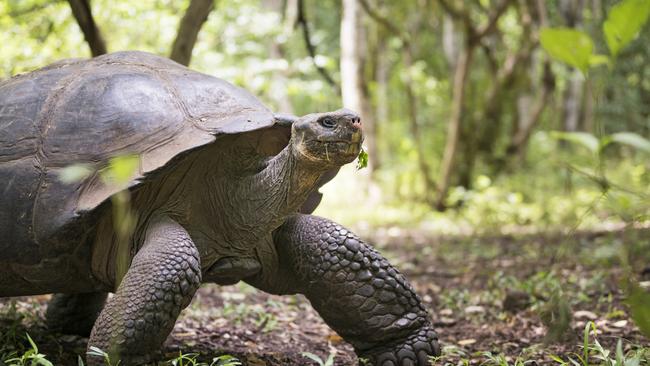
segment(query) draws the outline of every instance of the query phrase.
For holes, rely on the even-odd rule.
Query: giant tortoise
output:
[[[362,134],[360,117],[348,109],[300,116],[275,115],[251,94],[222,80],[189,69],[164,58],[141,52],[120,52],[86,60],[64,60],[41,69],[5,80],[0,87],[0,297],[54,293],[46,314],[48,324],[59,331],[90,335],[88,344],[106,351],[113,359],[127,365],[148,362],[155,355],[201,283],[232,284],[243,281],[272,294],[304,294],[327,323],[371,365],[429,365],[429,358],[441,352],[428,313],[404,277],[370,246],[339,224],[310,214],[320,201],[319,188],[359,154]],[[140,163],[129,179],[123,181],[102,179],[101,173],[112,157],[135,155]],[[114,197],[120,193],[129,192],[134,225],[125,240],[117,231]],[[93,167],[93,174],[73,182],[60,180],[61,171],[80,164]],[[102,359],[88,357],[90,365],[104,364]]]

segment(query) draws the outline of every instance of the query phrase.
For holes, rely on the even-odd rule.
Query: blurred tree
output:
[[[470,186],[471,172],[474,164],[473,157],[473,152],[475,148],[469,139],[465,140],[465,161],[456,162],[456,157],[460,148],[460,139],[463,132],[463,121],[466,117],[465,110],[466,89],[475,51],[481,44],[484,38],[490,35],[495,31],[498,21],[513,1],[509,0],[503,0],[490,11],[484,24],[478,26],[472,21],[470,11],[462,1],[453,4],[448,0],[439,0],[440,6],[452,17],[463,25],[464,37],[462,46],[458,53],[458,58],[455,62],[452,88],[453,92],[451,112],[448,123],[447,140],[445,148],[438,182],[435,206],[438,210],[443,210],[447,207],[445,202],[455,169],[459,177],[459,184],[466,187]],[[472,133],[466,129],[465,133]]]
[[[84,35],[84,37],[91,51],[92,56],[95,57],[107,53],[107,47],[99,29],[93,17],[90,4],[90,0],[68,0],[69,5],[76,20]]]
[[[297,0],[292,0],[288,1],[284,0],[262,0],[262,7],[279,15],[282,31],[280,35],[273,37],[269,44],[269,56],[272,61],[280,63],[285,62],[286,56],[286,51],[282,42],[285,38],[286,29],[290,27],[295,21],[295,16],[297,12]],[[272,75],[271,86],[271,96],[278,107],[279,112],[293,114],[294,112],[293,107],[287,93],[286,86],[288,83],[288,74],[286,69],[282,69]]]
[[[316,69],[327,82],[330,86],[335,87],[338,91],[339,87],[327,70],[323,66],[318,63],[317,58],[315,46],[312,42],[311,38],[311,34],[305,8],[304,0],[297,0],[297,16],[296,23],[301,27],[305,44],[305,46],[307,49]]]
[[[571,68],[571,74],[568,81],[568,86],[565,90],[563,108],[563,129],[566,131],[576,131],[580,130],[580,123],[584,98],[584,78],[579,70],[575,68]],[[567,27],[578,29],[582,28],[583,19],[583,15],[585,8],[586,0],[560,0],[559,5],[559,10]]]
[[[595,51],[607,47],[601,31],[602,20],[619,0],[582,0],[578,2],[559,0],[409,0],[405,1],[371,0],[324,2],[300,0],[237,0],[214,3],[204,0],[128,2],[108,0],[0,0],[0,42],[4,51],[0,64],[0,78],[37,68],[62,58],[85,57],[106,52],[100,48],[92,49],[91,43],[99,39],[112,51],[136,49],[170,56],[184,63],[192,62],[192,67],[247,88],[275,110],[300,114],[340,108],[342,93],[346,104],[361,96],[362,107],[348,105],[364,115],[374,179],[394,201],[455,208],[470,200],[484,175],[502,183],[537,168],[570,151],[553,152],[546,132],[568,126],[602,135],[625,131],[650,136],[650,47],[650,34],[646,27],[637,40],[621,51],[615,64],[590,70],[590,82],[584,82],[569,67],[549,62],[538,44],[540,28],[575,25],[594,37]],[[354,36],[346,36],[343,25],[350,6],[356,6]],[[627,158],[634,156],[625,147],[611,146],[606,154]],[[639,167],[636,181],[643,182],[647,174]],[[219,15],[206,18],[212,6]],[[348,59],[354,61],[350,72],[345,66]],[[349,85],[355,96],[343,91]],[[203,10],[194,13],[200,3]]]
[[[183,18],[181,19],[176,38],[172,46],[170,57],[173,60],[184,65],[189,65],[192,55],[192,51],[197,40],[198,34],[201,28],[207,19],[214,6],[214,0],[191,0]]]
[[[415,145],[417,157],[418,165],[424,186],[424,193],[425,201],[430,201],[430,195],[435,189],[435,183],[432,178],[431,169],[426,157],[424,139],[420,130],[420,114],[418,110],[418,103],[414,83],[416,82],[411,76],[410,69],[413,68],[415,50],[409,34],[418,33],[422,25],[422,13],[414,13],[417,19],[408,23],[411,28],[409,32],[401,30],[393,21],[369,4],[368,0],[360,0],[360,3],[368,15],[399,40],[403,65],[407,71],[402,79],[403,88],[407,101],[407,115],[409,128]],[[383,60],[377,74],[382,79],[386,77],[383,73],[387,72],[385,63],[387,59],[386,55],[380,54],[377,56]],[[383,89],[387,87],[383,84],[387,80],[377,80]],[[384,40],[379,40],[381,47],[386,47]]]
[[[366,42],[367,37],[362,18],[361,6],[357,0],[343,0],[343,14],[341,20],[340,42],[341,52],[341,91],[343,106],[359,113],[363,122],[366,135],[365,143],[368,148],[368,152],[371,157],[368,168],[371,173],[376,165],[375,159],[379,162],[376,146],[375,122],[369,98],[368,89],[364,67],[368,48]]]

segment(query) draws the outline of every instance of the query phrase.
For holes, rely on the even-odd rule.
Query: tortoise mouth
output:
[[[355,156],[359,154],[361,147],[361,142],[356,142],[340,140],[319,140],[318,142],[323,145],[323,148],[326,154],[335,154],[348,156],[349,155],[353,155]]]

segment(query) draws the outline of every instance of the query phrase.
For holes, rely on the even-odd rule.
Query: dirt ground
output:
[[[587,322],[593,321],[597,329],[595,336],[604,349],[614,352],[618,339],[622,340],[623,350],[628,353],[650,345],[650,341],[642,336],[631,321],[620,285],[622,279],[631,277],[643,285],[650,285],[650,271],[644,270],[650,262],[649,229],[543,235],[441,238],[416,231],[404,231],[392,228],[375,231],[368,235],[380,249],[410,280],[430,310],[444,349],[444,355],[434,364],[510,365],[525,361],[530,365],[559,364],[550,357],[575,358],[574,353],[582,354],[583,332]],[[351,348],[323,323],[302,296],[281,297],[268,295],[244,285],[224,287],[205,285],[199,291],[192,304],[183,313],[166,344],[164,354],[167,360],[180,353],[200,353],[199,359],[209,362],[216,355],[228,354],[236,357],[245,365],[317,365],[301,353],[309,352],[325,359],[333,353],[336,365],[356,365],[357,361]],[[77,355],[84,355],[86,338],[52,334],[44,328],[42,319],[48,295],[0,300],[0,337],[4,342],[0,355],[24,344],[24,331],[28,332],[48,359],[56,365],[77,365]]]

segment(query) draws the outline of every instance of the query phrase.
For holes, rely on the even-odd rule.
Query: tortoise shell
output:
[[[277,124],[273,113],[251,94],[220,79],[194,71],[162,57],[142,52],[119,52],[87,60],[65,60],[27,74],[19,75],[0,84],[0,211],[3,238],[0,243],[3,258],[26,264],[41,257],[54,256],[75,246],[62,240],[50,240],[55,236],[66,238],[74,235],[62,234],[63,228],[70,228],[119,191],[137,186],[170,163],[174,159],[199,147],[214,142],[219,135],[241,133],[268,128],[276,145],[286,146],[290,135],[290,127]],[[140,161],[139,168],[127,183],[105,182],[97,173],[112,157],[136,153]],[[63,183],[59,177],[61,170],[75,164],[89,164],[96,172],[85,179],[71,183]]]

